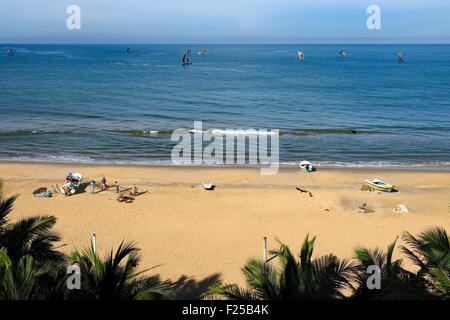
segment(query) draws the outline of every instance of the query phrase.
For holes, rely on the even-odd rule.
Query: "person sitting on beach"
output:
[[[68,184],[72,183],[72,174],[73,173],[69,172],[66,177],[65,183],[64,183],[65,185]]]
[[[138,188],[135,183],[132,188],[131,195],[137,195],[138,193]]]
[[[65,196],[69,196],[70,194],[70,190],[69,186],[65,185],[63,188],[63,193]]]
[[[107,186],[106,185],[107,180],[106,179],[104,176],[101,180],[101,190],[105,190]]]

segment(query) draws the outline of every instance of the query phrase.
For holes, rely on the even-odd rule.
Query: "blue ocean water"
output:
[[[287,164],[304,159],[331,166],[426,166],[450,167],[450,45],[143,45],[131,45],[132,53],[127,54],[123,45],[0,45],[0,160],[18,160],[170,164],[170,153],[174,144],[170,139],[170,132],[177,128],[192,128],[195,120],[202,120],[204,129],[234,129],[263,128],[280,130],[280,160]],[[181,56],[188,47],[192,49],[192,66],[181,66]],[[296,61],[295,56],[298,49],[305,53],[305,61]],[[405,56],[405,63],[397,63],[396,55],[401,50]],[[16,53],[12,58],[4,54],[5,48],[13,48]],[[196,55],[203,46],[209,50],[207,56]],[[340,47],[345,47],[347,55],[339,58]],[[157,130],[159,134],[147,134]]]

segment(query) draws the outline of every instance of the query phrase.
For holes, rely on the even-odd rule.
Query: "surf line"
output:
[[[204,131],[202,121],[194,121],[194,130],[182,129],[177,129],[172,132],[171,141],[178,142],[172,149],[171,156],[172,162],[176,165],[249,165],[260,166],[260,171],[262,175],[273,175],[278,173],[279,165],[279,129],[274,129],[270,130],[266,129],[231,129],[221,130],[215,129]]]

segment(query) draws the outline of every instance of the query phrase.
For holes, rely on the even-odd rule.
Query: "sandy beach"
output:
[[[315,256],[332,252],[341,257],[351,257],[353,248],[361,244],[370,247],[379,246],[384,248],[404,231],[419,232],[428,226],[438,225],[450,230],[450,172],[434,171],[322,169],[314,173],[303,173],[296,169],[282,169],[276,176],[261,176],[257,168],[208,168],[84,165],[77,164],[23,163],[0,162],[0,174],[6,194],[20,194],[12,214],[13,220],[34,215],[53,215],[59,218],[55,229],[63,235],[63,250],[69,253],[72,249],[88,246],[92,232],[96,231],[98,250],[105,253],[112,247],[116,247],[123,239],[135,241],[142,250],[142,268],[158,267],[151,271],[174,281],[185,275],[205,285],[216,279],[243,284],[240,269],[249,257],[262,257],[262,237],[267,236],[269,249],[276,246],[275,237],[279,238],[297,252],[307,233],[317,236]],[[86,180],[99,180],[105,175],[110,184],[117,180],[123,189],[137,183],[140,191],[150,191],[129,204],[116,201],[117,196],[113,189],[92,195],[88,192],[68,197],[57,195],[52,198],[34,198],[31,191],[42,186],[61,185],[68,171],[82,173]],[[394,184],[400,192],[394,193],[364,192],[359,189],[365,178],[382,178]],[[411,211],[407,214],[393,213],[393,207],[404,203]],[[215,191],[204,191],[200,185],[203,181],[217,184]],[[358,213],[358,208],[363,202],[375,212],[367,214]],[[312,195],[298,192],[295,186],[311,191]]]

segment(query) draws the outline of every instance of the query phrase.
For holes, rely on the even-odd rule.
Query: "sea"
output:
[[[174,129],[192,129],[195,121],[202,121],[204,130],[241,130],[252,129],[279,130],[279,159],[281,165],[293,166],[303,159],[324,167],[425,168],[450,169],[450,45],[310,45],[304,44],[280,45],[56,45],[0,44],[0,160],[23,161],[162,165],[172,165],[171,152],[176,143],[170,137]],[[191,65],[183,66],[181,62],[184,51],[192,50]],[[296,60],[297,50],[304,51],[305,60]],[[397,62],[398,51],[404,54],[404,63]],[[16,53],[12,56],[4,54],[9,47]],[[342,57],[338,54],[342,47],[347,54]],[[207,51],[206,55],[197,54],[204,47]]]

